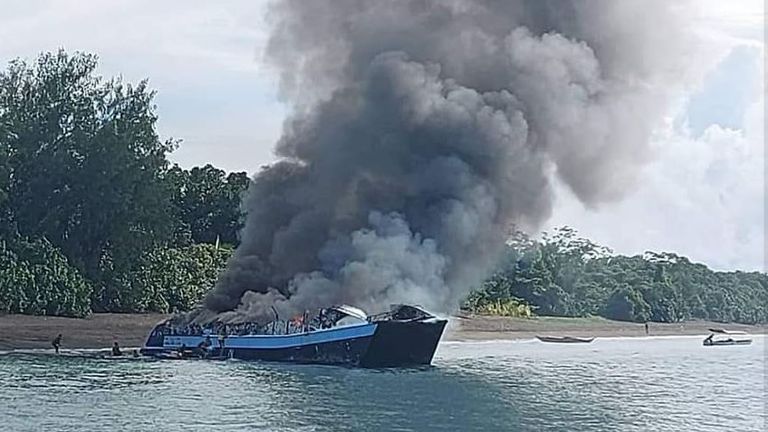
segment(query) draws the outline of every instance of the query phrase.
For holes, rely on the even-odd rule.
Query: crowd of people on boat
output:
[[[206,324],[191,323],[184,325],[175,324],[171,322],[167,322],[156,330],[164,335],[173,336],[218,335],[223,334],[229,336],[235,335],[239,336],[248,335],[279,335],[299,333],[332,327],[339,317],[329,310],[324,309],[311,318],[307,313],[295,316],[289,320],[276,320],[263,325],[255,322],[229,323],[214,322]]]
[[[276,321],[265,325],[261,325],[252,322],[246,323],[225,324],[217,322],[204,325],[197,324],[181,325],[176,325],[168,323],[158,329],[163,335],[172,336],[218,335],[223,334],[228,336],[235,335],[284,334],[288,334],[305,331],[303,326],[300,320],[291,320],[289,321]]]

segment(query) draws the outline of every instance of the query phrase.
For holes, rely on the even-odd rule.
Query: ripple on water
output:
[[[144,431],[148,430],[223,431],[339,431],[348,430],[415,431],[438,430],[484,431],[489,430],[528,431],[763,431],[764,380],[765,352],[762,337],[752,346],[706,350],[697,339],[599,340],[587,347],[505,342],[452,343],[441,346],[434,367],[418,370],[368,370],[331,367],[239,362],[171,362],[114,361],[34,355],[0,356],[0,422],[11,431]]]

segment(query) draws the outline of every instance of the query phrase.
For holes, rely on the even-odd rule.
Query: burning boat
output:
[[[361,310],[351,306],[342,305],[323,309],[313,316],[308,314],[288,320],[280,320],[278,316],[271,322],[264,325],[249,322],[234,324],[213,323],[205,325],[190,324],[183,326],[174,325],[170,319],[160,323],[152,329],[142,350],[142,354],[162,358],[230,358],[239,359],[354,366],[376,368],[430,365],[447,321],[415,306],[394,304],[388,312],[370,316]]]

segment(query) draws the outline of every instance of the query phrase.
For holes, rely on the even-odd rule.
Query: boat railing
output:
[[[327,326],[323,327],[320,322],[304,322],[292,320],[278,320],[262,325],[254,323],[245,323],[222,326],[201,326],[197,325],[187,326],[160,326],[152,333],[164,336],[205,336],[216,337],[223,334],[227,337],[235,336],[270,335],[289,335],[305,333],[325,328],[330,328],[334,326]]]
[[[153,332],[166,336],[216,336],[225,335],[225,337],[234,336],[263,335],[288,335],[306,333],[313,331],[348,325],[349,321],[364,322],[369,321],[363,312],[355,308],[347,306],[339,306],[319,310],[317,314],[311,314],[307,311],[288,320],[279,318],[276,310],[274,320],[263,325],[255,322],[223,323],[217,321],[205,324],[191,323],[183,325],[166,322],[158,325]],[[387,312],[378,315],[376,319],[384,319],[393,312]]]
[[[405,305],[391,305],[391,309],[388,311],[372,315],[368,317],[368,321],[371,322],[393,320],[404,322],[426,320],[424,319],[434,318],[434,316],[419,306]]]

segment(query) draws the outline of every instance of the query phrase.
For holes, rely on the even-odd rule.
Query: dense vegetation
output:
[[[16,60],[0,76],[0,312],[73,316],[83,316],[93,311],[164,312],[190,309],[212,285],[234,247],[243,219],[239,203],[249,183],[246,173],[227,173],[209,165],[186,170],[170,164],[166,156],[179,144],[173,140],[162,140],[157,136],[154,94],[144,81],[132,86],[118,78],[106,80],[95,75],[96,57],[84,54],[69,55],[63,52],[43,54],[32,64]],[[569,316],[599,315],[620,320],[673,322],[693,318],[754,323],[768,321],[768,277],[763,273],[717,272],[673,254],[649,254],[634,257],[618,256],[564,228],[535,242],[520,234],[511,240],[497,272],[467,299],[465,306],[474,312],[517,316],[546,315]]]
[[[540,315],[569,316],[601,316],[615,320],[636,321],[676,322],[692,319],[701,319],[723,322],[768,323],[768,276],[758,272],[715,272],[701,264],[693,263],[684,257],[669,253],[649,253],[632,257],[616,255],[609,250],[577,236],[571,228],[562,228],[538,241],[533,241],[520,234],[510,241],[502,261],[496,273],[469,297],[465,308],[479,313],[494,312],[512,316],[528,316],[532,311]]]
[[[211,166],[185,170],[169,164],[167,156],[178,144],[172,140],[161,141],[157,134],[154,94],[144,81],[132,86],[118,78],[106,80],[95,75],[97,63],[95,56],[60,52],[43,54],[33,63],[15,60],[0,75],[0,312],[82,316],[94,311],[168,311],[188,309],[210,288],[235,244],[242,219],[238,203],[249,182],[245,173],[228,174]]]

